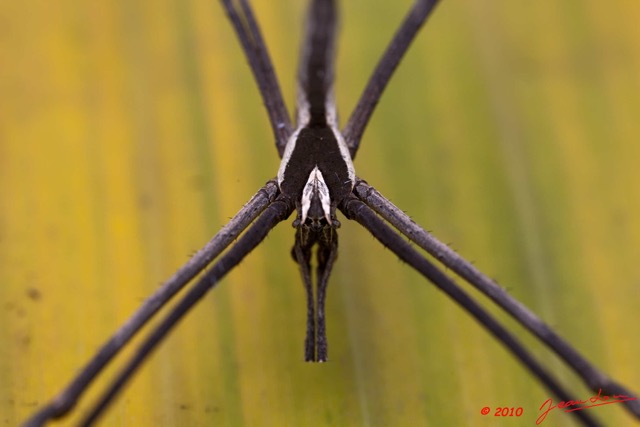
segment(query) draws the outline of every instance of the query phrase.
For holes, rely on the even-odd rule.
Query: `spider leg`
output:
[[[500,286],[481,272],[469,262],[414,222],[401,210],[363,180],[358,179],[354,188],[354,194],[399,231],[492,300],[540,340],[561,358],[575,371],[590,389],[596,393],[600,390],[609,395],[635,396],[635,394],[609,377],[592,364],[573,347],[540,319],[536,314],[510,295]],[[629,400],[624,403],[626,408],[639,419],[640,417],[640,400]]]
[[[288,218],[294,208],[293,201],[281,195],[266,208],[249,228],[225,254],[203,274],[169,313],[147,337],[104,394],[101,395],[96,405],[84,420],[81,425],[90,425],[98,418],[155,347],[166,337],[171,330],[191,308],[229,272],[243,260],[267,235],[278,223]]]
[[[303,226],[297,228],[295,242],[292,252],[294,259],[299,265],[305,286],[307,301],[307,329],[305,341],[305,361],[312,362],[327,362],[327,345],[325,315],[325,305],[327,284],[337,255],[338,242],[336,228],[328,228],[318,232]],[[310,271],[311,257],[313,246],[317,244],[316,291],[314,297],[314,289]]]
[[[303,280],[305,288],[307,300],[307,329],[305,339],[305,361],[316,361],[316,327],[315,304],[312,279],[310,272],[311,253],[313,241],[309,242],[308,236],[309,231],[301,227],[296,230],[295,242],[292,251],[293,259],[298,263]]]
[[[24,425],[29,426],[40,426],[47,420],[62,417],[74,407],[78,400],[101,371],[140,329],[181,289],[188,283],[227,247],[250,224],[254,221],[262,211],[274,201],[279,191],[276,182],[272,180],[259,190],[239,212],[201,249],[154,293],[141,306],[127,321],[101,348],[73,380],[67,386],[64,390],[31,417]]]
[[[240,8],[234,5],[234,0],[222,0],[223,6],[234,28],[259,89],[262,99],[267,111],[279,154],[282,158],[285,146],[292,131],[291,121],[285,104],[282,95],[274,69],[269,56],[267,48],[248,0],[239,0]]]
[[[317,305],[316,309],[317,323],[317,333],[316,337],[317,357],[317,362],[323,362],[327,361],[328,355],[328,347],[326,335],[325,310],[326,291],[329,278],[335,261],[337,257],[338,247],[338,235],[334,227],[324,230],[323,235],[319,241],[319,246],[317,250],[317,258],[318,262],[317,269]]]
[[[575,400],[531,354],[516,337],[503,326],[489,313],[475,301],[450,278],[418,252],[404,239],[391,228],[370,208],[354,195],[342,203],[339,207],[345,216],[358,222],[386,247],[393,251],[400,259],[407,263],[455,301],[459,305],[472,316],[489,332],[497,339],[539,379],[557,398],[563,401]],[[584,411],[570,412],[586,426],[596,426],[601,424]]]
[[[378,102],[392,75],[414,39],[417,33],[432,12],[439,0],[416,0],[400,27],[395,34],[373,72],[363,92],[344,129],[343,134],[352,157],[356,154],[363,134],[367,124]]]

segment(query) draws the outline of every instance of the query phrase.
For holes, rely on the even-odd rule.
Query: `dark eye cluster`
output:
[[[308,227],[315,231],[318,231],[328,226],[329,226],[328,222],[324,216],[323,216],[319,218],[315,218],[307,217],[304,223],[304,226]]]

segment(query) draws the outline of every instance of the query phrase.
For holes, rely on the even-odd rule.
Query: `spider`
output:
[[[60,395],[31,418],[26,425],[40,425],[50,418],[61,416],[69,410],[95,376],[141,327],[174,295],[210,265],[144,342],[110,388],[83,422],[89,424],[96,420],[134,372],[180,318],[265,238],[271,229],[294,214],[295,237],[292,254],[299,267],[307,295],[307,324],[303,358],[311,363],[330,360],[325,322],[325,300],[330,273],[337,256],[339,221],[335,212],[340,211],[347,219],[357,221],[385,246],[459,304],[504,345],[560,400],[575,400],[522,345],[520,341],[445,274],[405,240],[403,235],[485,294],[550,348],[578,374],[592,390],[629,397],[626,406],[640,418],[640,406],[631,392],[598,370],[531,312],[473,266],[416,224],[375,189],[357,176],[352,162],[367,124],[387,83],[417,33],[436,6],[437,0],[416,0],[376,68],[357,105],[343,129],[339,129],[333,96],[333,68],[336,28],[336,2],[332,0],[311,0],[298,75],[296,123],[291,123],[256,20],[247,0],[222,0],[222,4],[236,32],[262,95],[282,161],[275,179],[268,182],[214,238],[156,292],[102,348],[95,357]],[[597,425],[597,421],[584,411],[575,411],[574,415],[585,425]],[[314,276],[312,268],[314,256],[316,270]]]

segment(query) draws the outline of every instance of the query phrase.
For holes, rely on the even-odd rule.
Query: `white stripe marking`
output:
[[[327,220],[328,224],[331,224],[330,207],[331,203],[329,191],[322,174],[317,165],[311,172],[307,182],[303,190],[301,201],[301,221],[303,225],[308,214],[313,197],[317,194],[320,200],[325,219]]]

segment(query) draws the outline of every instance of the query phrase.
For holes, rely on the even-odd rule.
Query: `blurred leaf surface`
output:
[[[15,426],[56,393],[151,292],[214,234],[266,180],[274,176],[279,163],[258,93],[221,6],[216,1],[2,2],[0,15],[0,343],[0,422]],[[640,167],[640,4],[634,0],[542,2],[443,0],[403,62],[371,122],[355,164],[358,174],[523,301],[599,366],[636,391],[640,389],[640,314]],[[289,252],[294,236],[287,220],[189,315],[154,355],[103,419],[103,425],[194,425],[353,426],[532,425],[547,394],[486,332],[355,224],[342,220],[340,257],[328,291],[330,363],[315,366],[301,362],[305,318],[304,291]],[[410,3],[357,1],[343,2],[336,91],[342,118],[347,118],[371,70]],[[292,104],[303,4],[290,1],[254,2],[287,101]],[[577,381],[558,361],[519,329],[515,329],[568,385]],[[606,425],[630,425],[632,421],[618,404],[592,410]],[[520,420],[480,415],[483,406],[525,408]],[[80,404],[80,412],[106,383],[103,378]],[[550,425],[571,425],[567,416],[555,412]],[[72,425],[78,416],[60,421]]]

